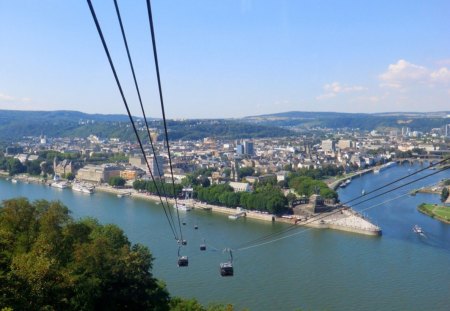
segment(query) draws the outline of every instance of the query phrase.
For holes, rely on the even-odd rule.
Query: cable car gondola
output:
[[[187,267],[189,263],[188,256],[180,256],[180,253],[181,245],[178,250],[178,263],[177,261],[178,267]]]
[[[233,266],[231,262],[225,262],[220,264],[220,273],[222,277],[228,276],[232,276],[234,275],[234,271]]]
[[[206,246],[205,239],[203,239],[203,243],[201,244],[200,245],[200,251],[205,251],[206,250]]]
[[[233,259],[232,250],[230,249],[226,249],[223,251],[228,251],[230,255],[230,261],[226,262],[220,263],[220,273],[222,277],[228,276],[232,276],[234,275],[234,271],[233,264],[232,265]]]

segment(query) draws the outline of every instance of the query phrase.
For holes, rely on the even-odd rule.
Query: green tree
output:
[[[12,158],[8,160],[7,167],[10,176],[12,176],[17,174],[24,173],[26,170],[26,168],[18,159]]]
[[[449,191],[447,187],[444,187],[441,193],[441,201],[444,202],[446,201],[449,196]]]
[[[238,175],[239,179],[241,179],[247,176],[252,176],[255,172],[254,168],[250,167],[243,167],[238,169]]]
[[[126,181],[125,179],[119,176],[114,176],[110,178],[108,182],[110,186],[123,187],[125,185]]]
[[[0,207],[0,306],[9,307],[15,310],[159,310],[169,310],[170,297],[163,284],[151,274],[153,257],[147,248],[139,244],[132,245],[121,229],[114,225],[103,226],[91,219],[76,221],[70,217],[70,211],[59,202],[50,202],[42,200],[31,203],[24,198],[4,201]]]
[[[66,178],[71,181],[75,179],[75,175],[71,172],[70,172],[66,174],[65,178]]]
[[[27,173],[31,175],[39,175],[41,172],[41,164],[40,166],[41,161],[39,160],[35,160],[33,161],[27,161],[26,163]]]

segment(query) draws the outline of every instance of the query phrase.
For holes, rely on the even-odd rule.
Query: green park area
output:
[[[418,208],[420,212],[421,212],[444,222],[449,223],[450,223],[450,207],[434,204],[428,204],[422,203]]]

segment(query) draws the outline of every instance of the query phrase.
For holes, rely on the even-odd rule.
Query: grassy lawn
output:
[[[435,209],[433,212],[437,215],[447,220],[450,220],[450,208],[446,207],[443,208],[442,207]]]
[[[445,221],[450,222],[450,207],[443,206],[431,204],[423,204],[419,205],[419,211],[420,211],[438,219],[441,220]]]

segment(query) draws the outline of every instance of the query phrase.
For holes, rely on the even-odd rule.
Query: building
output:
[[[119,176],[126,180],[134,180],[138,178],[140,170],[136,169],[132,169],[128,168],[130,169],[126,169],[122,171],[121,170]]]
[[[229,185],[233,188],[234,192],[249,192],[251,191],[251,187],[249,183],[241,182],[230,182]]]
[[[15,146],[9,146],[11,147],[6,147],[5,154],[5,156],[12,156],[18,154],[23,153],[23,147]]]
[[[350,140],[344,140],[342,139],[338,141],[338,148],[342,150],[343,149],[353,148],[353,142]]]
[[[120,172],[122,168],[118,166],[110,164],[104,164],[102,165],[88,165],[78,170],[76,177],[79,181],[80,180],[88,182],[101,183],[108,182],[110,178],[116,176],[120,176]]]
[[[155,157],[151,157],[149,160],[149,162],[150,168],[152,173],[155,178],[162,178],[160,177],[164,176],[164,158],[161,156],[156,156],[156,159]]]
[[[404,137],[409,136],[410,130],[410,128],[408,127],[402,127],[402,136]]]
[[[53,167],[55,174],[62,176],[66,176],[66,174],[72,173],[74,172],[74,168],[72,162],[66,159],[58,163],[58,162],[55,156],[53,163]]]
[[[330,140],[323,140],[321,144],[321,147],[324,152],[330,152],[335,151],[335,143],[334,141],[329,139]]]
[[[244,153],[247,155],[254,155],[254,143],[250,141],[246,141],[248,140],[244,141]]]
[[[243,155],[244,153],[244,145],[240,144],[236,145],[236,153],[239,155]]]
[[[444,124],[444,133],[445,137],[450,137],[450,124],[446,124],[445,126]]]
[[[129,159],[129,163],[134,166],[142,169],[146,171],[147,171],[147,168],[145,160],[143,156],[141,155],[137,155],[139,156],[130,156]]]

